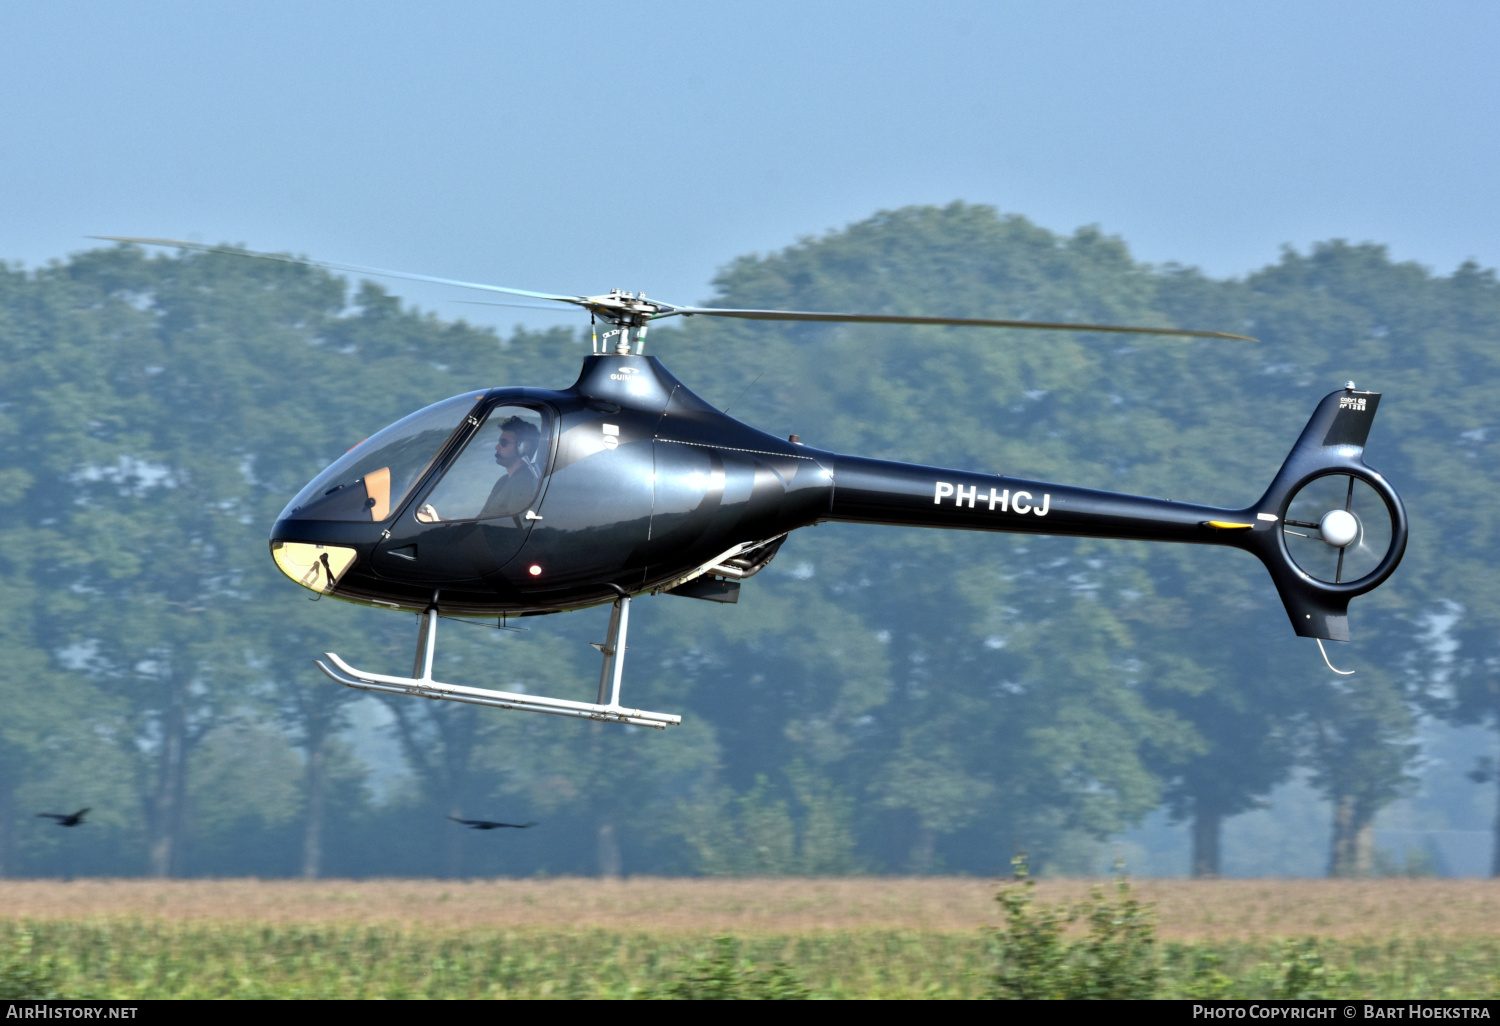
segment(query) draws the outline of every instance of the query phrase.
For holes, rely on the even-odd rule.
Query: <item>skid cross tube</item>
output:
[[[354,668],[335,653],[325,653],[326,660],[314,660],[316,666],[333,680],[348,687],[380,693],[399,694],[499,708],[535,712],[664,729],[681,723],[681,716],[622,707],[619,702],[630,598],[623,596],[615,601],[606,642],[595,647],[605,654],[598,704],[446,684],[431,678],[439,610],[432,605],[421,616],[412,678],[373,673]],[[606,684],[611,688],[608,705],[603,701]]]

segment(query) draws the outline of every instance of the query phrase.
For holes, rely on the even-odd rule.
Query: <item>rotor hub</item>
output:
[[[644,293],[635,293],[614,289],[605,295],[584,297],[582,305],[597,317],[611,324],[621,327],[641,327],[653,318],[676,309],[670,305],[648,300]]]
[[[1359,523],[1353,514],[1343,509],[1335,509],[1326,513],[1319,524],[1319,531],[1322,539],[1327,545],[1341,549],[1347,547],[1359,536]]]

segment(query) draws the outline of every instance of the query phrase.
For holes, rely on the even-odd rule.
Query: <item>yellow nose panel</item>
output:
[[[273,542],[272,553],[277,566],[285,575],[304,587],[322,593],[329,592],[356,558],[356,551],[351,548],[295,542]]]

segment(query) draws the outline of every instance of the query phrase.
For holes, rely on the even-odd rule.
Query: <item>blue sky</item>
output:
[[[596,292],[617,286],[684,303],[708,298],[715,269],[742,252],[766,252],[892,206],[960,200],[989,203],[1063,232],[1090,223],[1125,237],[1139,257],[1236,275],[1276,260],[1280,246],[1336,237],[1389,243],[1393,254],[1446,272],[1468,257],[1500,265],[1500,61],[1500,5],[1489,3],[940,2],[906,3],[473,3],[89,2],[6,0],[0,21],[0,258],[33,266],[86,246],[87,234],[171,235],[549,291]],[[447,316],[497,323],[550,323],[548,314],[455,305],[453,292],[404,285],[392,288]]]

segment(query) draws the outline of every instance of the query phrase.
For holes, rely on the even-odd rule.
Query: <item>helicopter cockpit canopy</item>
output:
[[[279,519],[382,522],[397,510],[486,391],[481,390],[444,400],[418,411],[389,426],[350,449],[303,488],[281,513]]]

